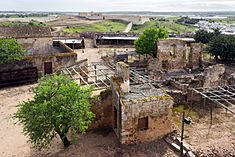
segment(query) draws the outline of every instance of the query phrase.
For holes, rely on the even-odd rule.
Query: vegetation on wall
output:
[[[24,56],[26,51],[23,48],[16,40],[17,39],[7,38],[3,38],[1,39],[0,40],[0,64],[4,64],[23,59]]]
[[[33,144],[35,148],[41,149],[44,148],[48,148],[53,138],[59,135],[65,147],[68,147],[71,143],[67,134],[70,133],[72,139],[75,143],[77,132],[83,133],[87,130],[93,119],[94,115],[90,110],[91,106],[89,103],[89,99],[91,96],[91,87],[81,87],[73,80],[64,75],[57,75],[49,75],[42,77],[39,81],[39,85],[33,90],[34,96],[32,100],[25,101],[18,106],[18,110],[14,116],[23,127],[24,134],[29,136],[29,141]]]
[[[158,28],[149,28],[144,31],[135,42],[136,53],[137,52],[139,54],[148,54],[154,57],[158,56],[157,55],[157,43],[159,39],[162,39],[167,37],[168,35],[167,31],[161,28],[157,29]]]

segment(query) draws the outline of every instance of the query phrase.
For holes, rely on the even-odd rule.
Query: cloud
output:
[[[1,0],[0,5],[0,10],[17,10],[48,11],[104,11],[226,11],[231,10],[235,11],[235,0],[222,0],[224,1],[218,0]]]

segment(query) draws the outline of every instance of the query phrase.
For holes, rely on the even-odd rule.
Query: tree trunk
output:
[[[71,144],[71,142],[69,141],[65,135],[62,137],[60,135],[60,139],[61,138],[64,145],[64,147],[69,147]]]
[[[68,139],[65,134],[61,133],[58,129],[56,132],[58,133],[63,143],[64,147],[68,147],[72,144],[71,143]]]

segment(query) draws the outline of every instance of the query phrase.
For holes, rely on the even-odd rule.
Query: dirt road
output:
[[[130,32],[133,26],[133,23],[131,21],[127,26],[125,30],[124,29],[124,33],[126,33]]]

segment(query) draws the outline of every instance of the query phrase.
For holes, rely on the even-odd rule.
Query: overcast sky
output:
[[[235,11],[235,0],[0,0],[0,10],[7,11],[5,10],[28,11]]]

